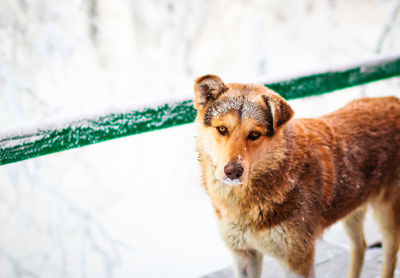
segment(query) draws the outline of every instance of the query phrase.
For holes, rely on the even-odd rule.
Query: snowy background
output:
[[[263,76],[292,74],[370,58],[377,53],[395,53],[400,51],[400,2],[396,0],[264,0],[238,1],[186,0],[68,0],[0,0],[0,129],[26,124],[33,120],[98,110],[184,95],[191,96],[194,78],[207,73],[219,74],[226,82],[262,80]],[[195,127],[190,125],[129,137],[0,167],[0,278],[17,277],[100,277],[198,277],[229,265],[231,258],[219,237],[210,203],[200,184],[199,171],[194,150]],[[341,106],[350,100],[361,96],[400,95],[400,79],[392,79],[317,97],[290,101],[298,117],[317,116]],[[327,240],[346,243],[346,238],[337,235],[341,227],[336,225],[326,234]],[[367,229],[368,241],[377,237],[375,229]]]

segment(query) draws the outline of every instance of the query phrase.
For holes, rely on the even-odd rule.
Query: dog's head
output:
[[[215,176],[218,180],[230,185],[247,184],[250,175],[261,166],[266,167],[267,156],[271,156],[275,148],[279,148],[279,136],[281,127],[290,120],[294,113],[292,109],[283,98],[271,90],[261,85],[226,84],[216,75],[207,75],[196,79],[194,88],[195,94],[194,105],[198,112],[197,120],[200,142],[199,151],[208,155],[215,168]]]

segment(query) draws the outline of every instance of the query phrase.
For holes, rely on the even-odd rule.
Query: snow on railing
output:
[[[108,140],[155,130],[171,127],[193,122],[196,115],[192,100],[188,99],[171,101],[158,105],[150,105],[146,108],[133,108],[116,111],[109,111],[97,114],[65,119],[50,119],[35,125],[17,127],[7,130],[0,131],[0,166],[52,153],[80,147]],[[321,94],[349,87],[363,84],[391,77],[400,76],[400,54],[389,56],[378,56],[372,59],[349,65],[314,72],[300,76],[284,77],[260,81],[287,99],[292,99]]]

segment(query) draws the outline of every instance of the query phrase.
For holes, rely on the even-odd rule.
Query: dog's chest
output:
[[[256,231],[248,225],[235,222],[230,220],[223,219],[219,221],[219,226],[222,237],[229,248],[233,250],[249,250],[253,249],[265,254],[267,254],[276,257],[281,257],[285,248],[288,244],[286,230],[284,226],[280,225],[273,228],[260,231]]]

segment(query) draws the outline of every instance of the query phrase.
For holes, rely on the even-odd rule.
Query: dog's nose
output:
[[[224,172],[227,177],[232,180],[238,179],[242,176],[243,172],[243,168],[240,164],[234,163],[230,162],[232,163],[228,163],[224,168]]]

